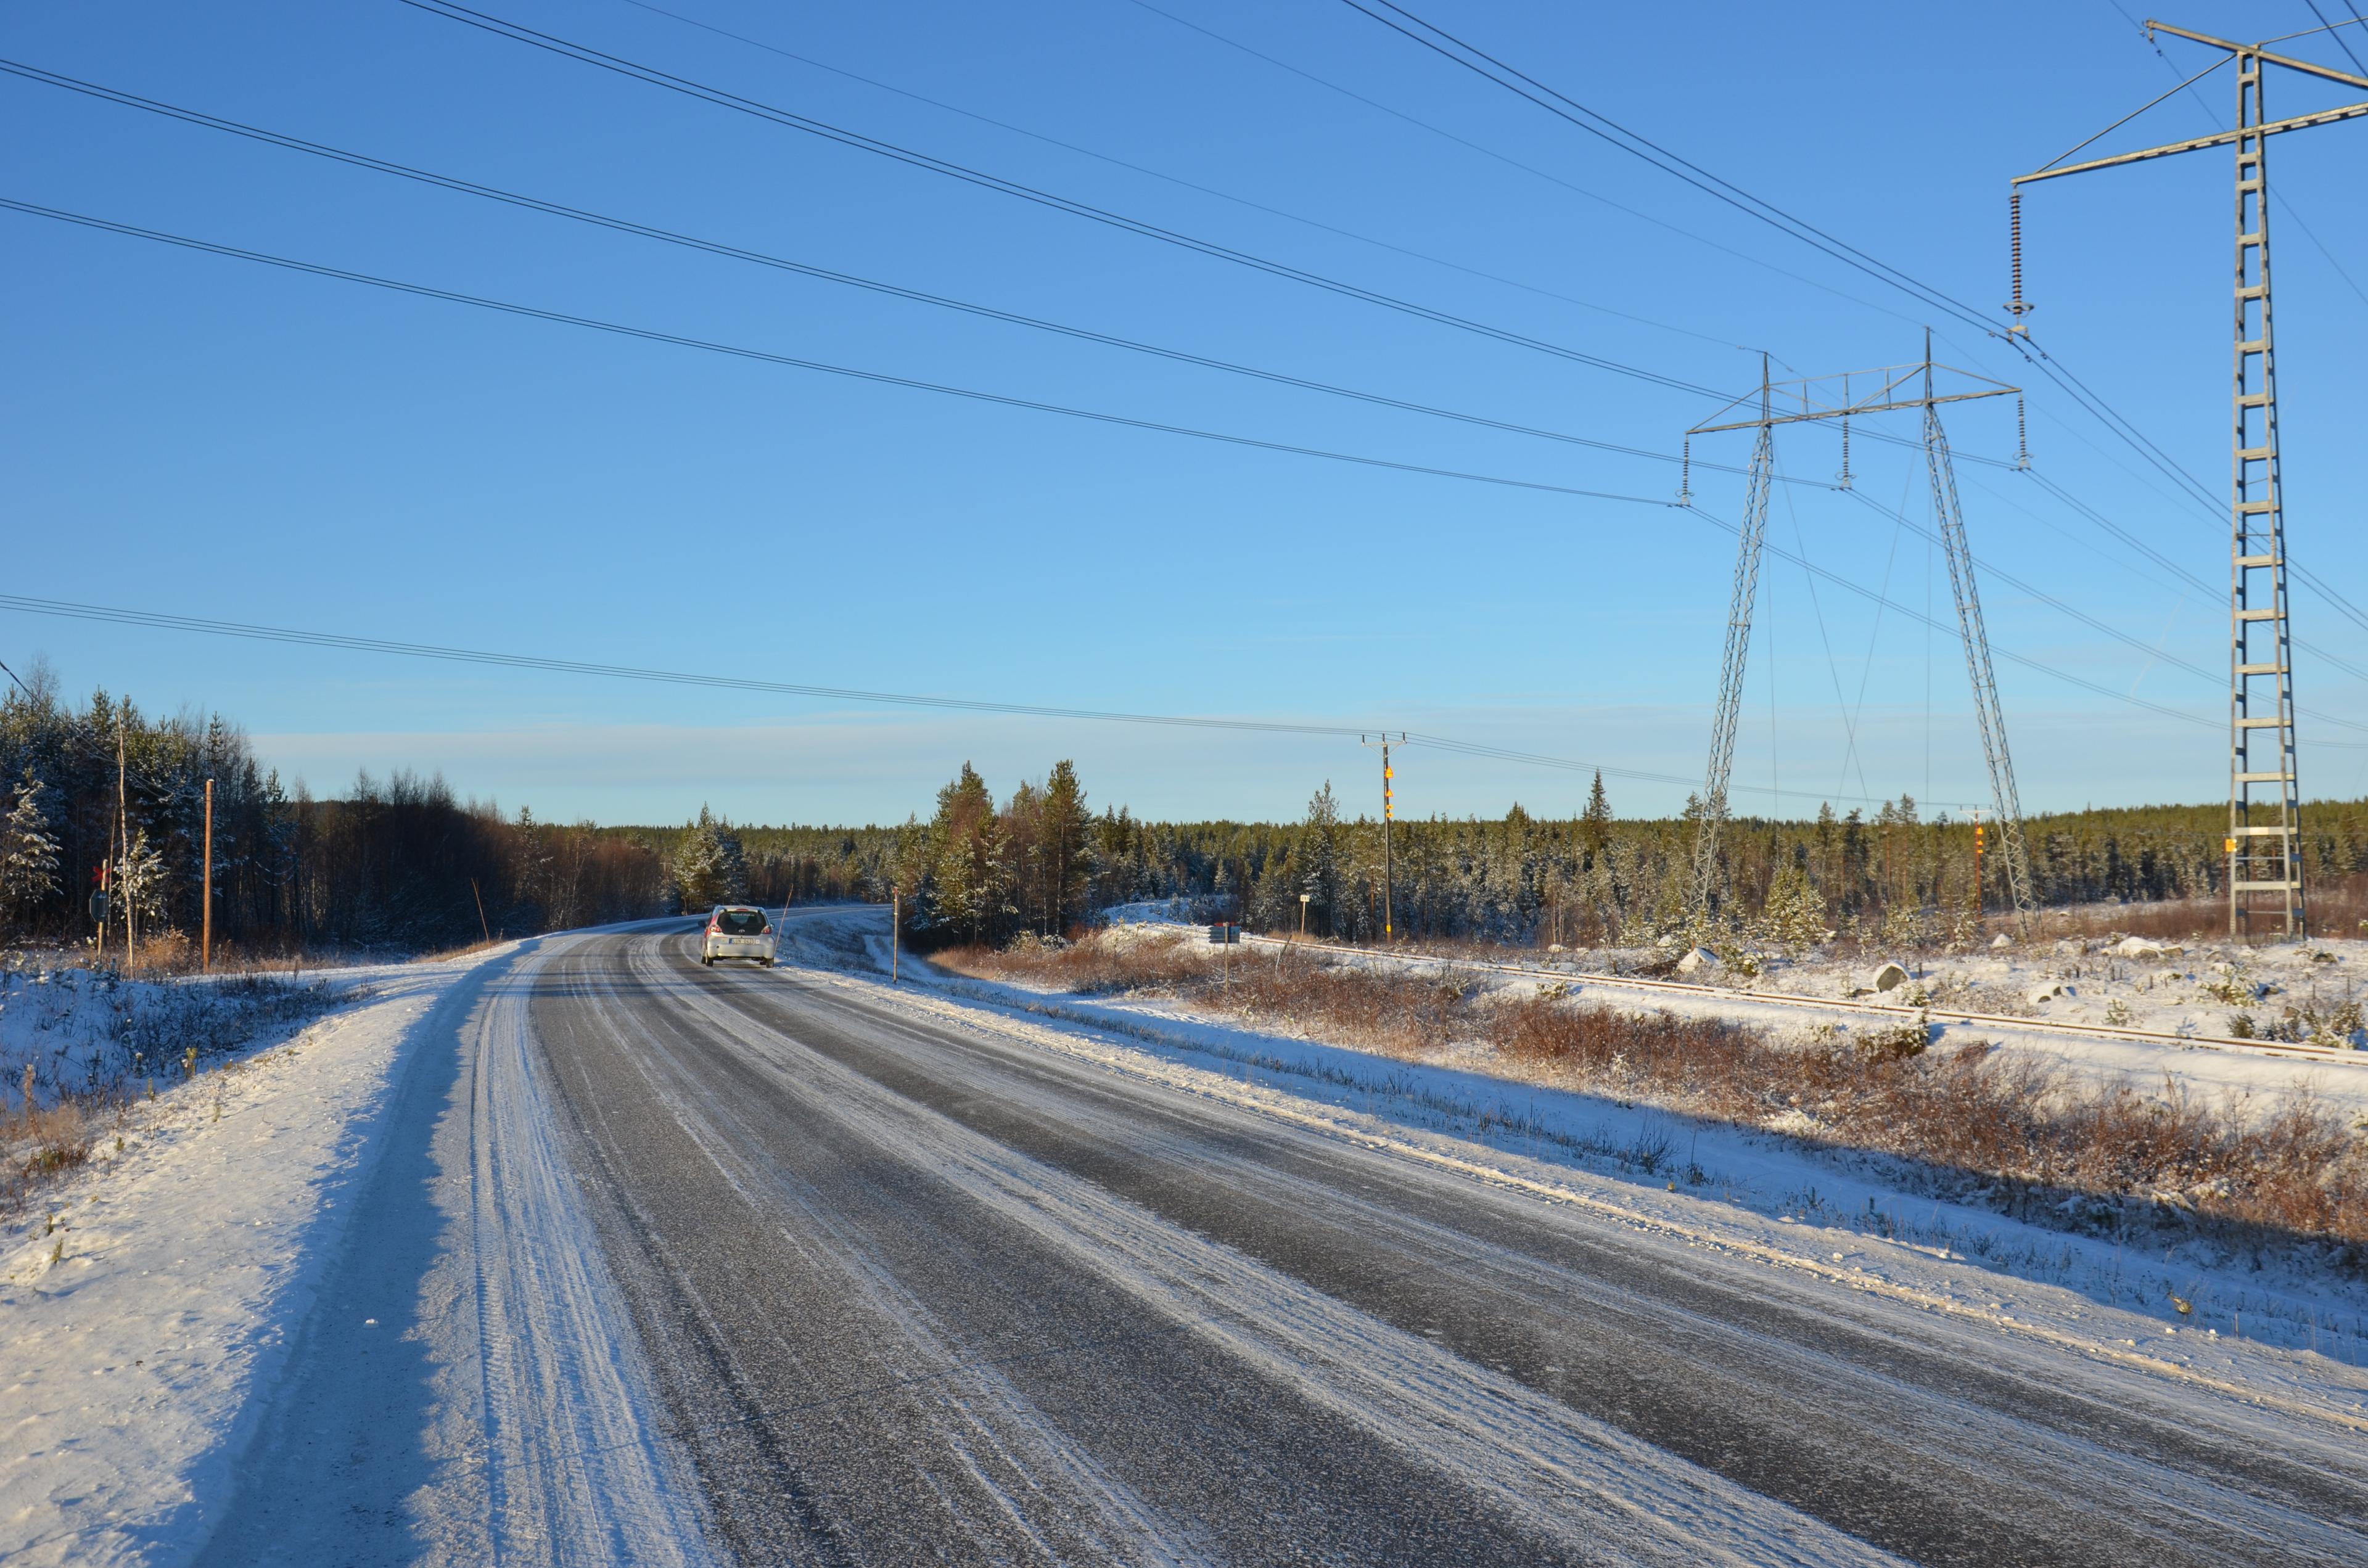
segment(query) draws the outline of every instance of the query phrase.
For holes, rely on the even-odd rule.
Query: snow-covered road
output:
[[[587,1170],[595,1218],[727,1548],[748,1561],[1392,1562],[2177,1563],[2359,1562],[2368,1551],[2368,1463],[2354,1423],[1849,1283],[1462,1166],[1431,1152],[1046,1042],[1039,1027],[849,975],[700,968],[681,937],[588,940],[554,958],[532,1017]]]
[[[799,912],[783,969],[701,968],[679,921],[552,937],[460,961],[372,971],[370,995],[228,1073],[164,1094],[107,1159],[62,1187],[63,1226],[7,1256],[0,1559],[28,1563],[1386,1562],[2174,1564],[2368,1562],[2368,1381],[2301,1298],[2243,1297],[2243,1321],[2279,1309],[2280,1344],[2220,1332],[2119,1295],[1768,1210],[1759,1188],[1831,1173],[1712,1130],[1699,1149],[1725,1176],[1669,1190],[1521,1129],[1648,1113],[1516,1085],[1456,1113],[1452,1073],[1105,1004],[1061,1003],[932,976],[892,989],[871,970],[877,911]]]

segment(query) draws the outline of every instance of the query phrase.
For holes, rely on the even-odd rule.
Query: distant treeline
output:
[[[1294,929],[1304,907],[1310,931],[1362,939],[1381,933],[1383,837],[1377,820],[1345,817],[1328,783],[1297,824],[1142,822],[1124,808],[1092,810],[1076,768],[1065,761],[999,801],[967,763],[939,794],[930,820],[857,828],[734,826],[706,812],[678,828],[556,824],[456,799],[439,778],[361,777],[342,799],[316,799],[259,764],[245,734],[218,716],[150,717],[103,692],[74,709],[39,670],[0,702],[0,912],[16,941],[86,941],[95,932],[88,897],[109,868],[111,947],[127,932],[164,948],[199,928],[205,782],[214,780],[214,927],[218,944],[256,955],[338,948],[429,949],[746,900],[762,903],[901,897],[916,937],[1002,943],[1021,931],[1062,933],[1099,906],[1150,899],[1197,898],[1236,910],[1254,929]],[[1587,809],[1576,818],[1426,819],[1395,824],[1394,915],[1399,931],[1417,936],[1569,942],[1642,939],[1682,915],[1695,826],[1691,819],[1620,820],[1598,779]],[[1725,908],[1736,918],[1756,917],[1773,900],[1794,920],[1815,904],[1832,926],[1955,923],[1973,903],[1973,828],[1901,801],[1803,821],[1736,820],[1724,837]],[[2028,825],[2041,896],[2050,903],[2179,899],[2220,892],[2225,807],[2169,805],[2036,817]],[[2368,801],[2308,807],[2308,866],[2318,878],[2368,870]],[[1984,903],[2000,906],[1994,860]]]
[[[866,881],[894,870],[916,933],[996,943],[1027,929],[1053,934],[1087,908],[1148,899],[1199,898],[1234,909],[1253,930],[1295,929],[1304,911],[1310,932],[1362,940],[1379,937],[1383,923],[1383,825],[1371,817],[1345,818],[1328,781],[1298,824],[1141,822],[1121,810],[1088,815],[1071,765],[1062,763],[1044,784],[1024,783],[999,807],[969,765],[942,790],[930,823],[845,834],[809,842],[825,857],[816,874],[858,896],[881,896]],[[1504,818],[1399,820],[1391,830],[1391,913],[1401,934],[1518,942],[1641,941],[1681,923],[1691,885],[1696,808],[1674,819],[1619,820],[1598,776],[1581,815],[1545,820],[1515,806]],[[1721,905],[1731,921],[1754,920],[1775,903],[1796,926],[1802,907],[1821,905],[1830,926],[1939,936],[1975,910],[1975,825],[1943,812],[1929,819],[1905,796],[1872,812],[1823,809],[1813,820],[1735,819],[1722,835]],[[2224,892],[2226,806],[2135,807],[2036,816],[2026,824],[2039,899],[2049,904],[2177,900]],[[2316,803],[2305,810],[2307,867],[2320,879],[2368,871],[2368,801]],[[2009,903],[1995,853],[1986,856],[1978,906],[1996,911]]]

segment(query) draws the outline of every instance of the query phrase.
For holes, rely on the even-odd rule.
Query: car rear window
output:
[[[768,929],[768,921],[762,913],[752,911],[727,911],[722,913],[718,919],[718,927],[723,934],[735,936],[753,936],[766,934]]]

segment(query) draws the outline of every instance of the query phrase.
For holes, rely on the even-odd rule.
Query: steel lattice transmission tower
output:
[[[1846,435],[1852,417],[1920,408],[1931,495],[1951,576],[1997,816],[1998,842],[2018,919],[2027,921],[2035,901],[2018,794],[1950,451],[1937,411],[1941,403],[2013,394],[2021,390],[1931,361],[1928,336],[1925,358],[1918,364],[1778,383],[1769,379],[1764,360],[1761,387],[1687,432],[1687,452],[1694,437],[1753,427],[1759,434],[1750,463],[1709,763],[1694,852],[1691,906],[1698,915],[1709,912],[1716,888],[1719,844],[1727,813],[1727,799],[1773,474],[1773,429],[1780,425],[1835,420]],[[1942,392],[1936,379],[1941,372],[1975,383],[1964,390]],[[1723,416],[1756,401],[1757,417],[1730,421]]]
[[[2231,936],[2244,937],[2255,914],[2281,913],[2286,935],[2303,935],[2305,920],[2272,319],[2266,147],[2269,135],[2368,116],[2368,101],[2274,121],[2266,117],[2263,72],[2271,64],[2365,89],[2368,78],[2150,20],[2147,28],[2222,50],[2226,54],[2181,87],[2233,61],[2237,66],[2237,112],[2235,130],[2069,165],[2063,161],[2107,133],[2100,132],[2038,171],[2016,178],[2010,208],[2015,271],[2014,298],[2008,307],[2021,333],[2021,187],[2033,182],[2222,145],[2235,148],[2235,223],[2232,403],[2230,656],[2230,818],[2226,847]]]

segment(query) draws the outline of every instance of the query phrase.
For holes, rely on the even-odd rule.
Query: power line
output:
[[[1607,208],[1789,279],[1913,324],[1913,318],[1727,245],[1613,199],[1417,117],[1244,43],[1204,24],[1177,15],[1144,0],[1131,0],[1139,8],[1228,48],[1440,138]]]
[[[1474,320],[1154,224],[885,142],[646,66],[442,0],[400,0],[415,9],[795,131],[1199,254],[1414,317],[1684,392],[1723,398],[1715,389]]]
[[[108,102],[299,153],[537,212],[797,275],[1023,327],[1299,389],[1515,434],[1670,463],[1680,461],[1678,456],[1413,402],[1205,356],[894,284],[605,214],[371,156],[145,97],[0,57],[0,71]]]
[[[1672,501],[1428,466],[1195,428],[837,365],[458,292],[212,243],[0,197],[0,208],[90,228],[292,271],[556,324],[786,367],[1120,426],[1358,465],[1540,492],[1660,507],[1675,506]]]
[[[1664,499],[1596,491],[1541,482],[1433,467],[1182,426],[831,364],[477,296],[233,247],[0,197],[0,209],[278,268],[531,319],[791,368],[1104,424],[1395,472],[1541,493],[1690,511],[1731,532],[1735,527],[1695,506]],[[2184,719],[2182,715],[2001,649],[1998,655],[2121,701]],[[1861,597],[1890,603],[1862,586],[1772,546],[1770,551]]]
[[[48,617],[466,665],[868,704],[1047,719],[1329,739],[1359,737],[1374,727],[1187,715],[1153,714],[825,686],[498,652],[266,625],[0,593],[0,608]],[[1408,741],[1449,753],[1579,772],[1600,771],[1626,779],[1683,786],[1694,782],[1685,778],[1509,749],[1436,734],[1410,733]],[[1801,791],[1784,791],[1806,799],[1826,798]]]
[[[1725,347],[1743,347],[1722,337],[1632,312],[1495,273],[1326,222],[1133,162],[865,75],[643,0],[622,0],[626,5],[753,49],[1086,158],[1342,238],[1551,300]]]
[[[1800,218],[1671,152],[1389,0],[1375,0],[1406,22],[1381,15],[1360,0],[1341,0],[1353,10],[1553,114],[1583,131],[1855,269],[1990,334],[1990,320],[1947,295]]]
[[[1988,337],[1999,336],[1987,317],[1969,305],[1674,153],[1420,17],[1392,0],[1372,1],[1406,20],[1405,24],[1379,13],[1362,0],[1342,0],[1354,10],[1629,154],[1823,253],[1980,329]],[[2026,333],[2007,341],[2079,406],[2164,474],[2212,508],[2217,505],[2211,492],[2118,410]],[[2332,599],[2340,597],[2331,587],[2315,580],[2312,585]]]

